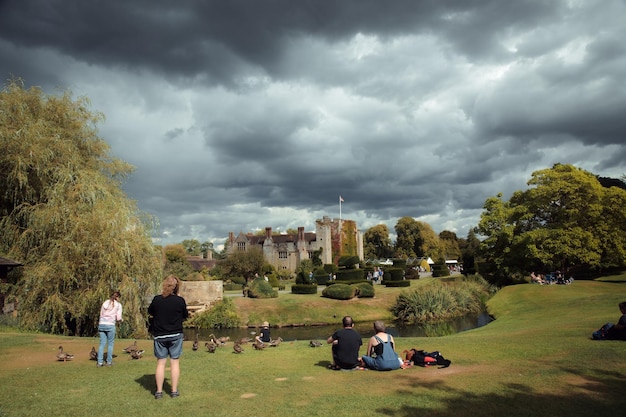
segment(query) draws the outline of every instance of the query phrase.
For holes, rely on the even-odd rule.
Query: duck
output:
[[[233,347],[234,353],[241,354],[239,353],[243,353],[244,349],[237,343],[235,343]]]
[[[253,339],[249,337],[243,337],[236,342],[240,344],[245,344],[251,342]]]
[[[95,347],[92,346],[92,348],[89,354],[90,360],[97,360],[97,352],[95,348]]]
[[[226,336],[224,337],[220,337],[217,339],[222,346],[226,344],[229,340],[230,342],[230,337]]]
[[[311,348],[312,347],[319,347],[323,346],[322,342],[315,340],[311,340],[309,344]]]
[[[143,349],[140,349],[130,352],[131,359],[140,359],[142,356],[144,352],[144,350]]]
[[[218,346],[211,342],[206,342],[205,345],[206,348],[209,353],[215,353],[217,347]]]
[[[134,351],[138,350],[137,341],[135,340],[133,344],[123,349],[124,352],[126,353],[130,353]]]
[[[275,347],[279,346],[279,344],[284,340],[280,337],[276,338],[278,339],[274,339],[269,342],[269,346],[271,347]]]
[[[65,362],[74,358],[74,355],[69,353],[64,352],[63,347],[60,345],[58,349],[58,353],[56,355],[57,360]]]
[[[193,351],[197,351],[199,346],[199,343],[198,334],[196,333],[194,341],[192,345],[192,349]]]
[[[251,345],[257,350],[262,350],[266,347],[264,343],[260,341],[256,341]]]

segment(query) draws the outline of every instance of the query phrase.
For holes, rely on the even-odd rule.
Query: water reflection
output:
[[[493,319],[486,313],[469,315],[450,322],[426,325],[396,326],[387,323],[387,331],[395,337],[431,337],[448,335],[484,326]],[[329,326],[314,326],[271,328],[271,334],[273,338],[282,337],[285,341],[302,340],[325,340],[336,330],[340,327],[340,324]],[[198,332],[200,340],[207,340],[208,336],[212,333],[219,337],[227,336],[234,340],[255,335],[258,330],[257,328],[235,328],[233,329],[199,329]],[[357,323],[355,327],[364,338],[370,338],[374,333],[372,322]],[[194,340],[196,329],[185,329],[185,340]]]

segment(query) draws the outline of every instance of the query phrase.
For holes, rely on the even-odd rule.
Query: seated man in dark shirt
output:
[[[327,344],[332,344],[333,362],[331,366],[334,369],[353,369],[359,365],[359,349],[362,344],[362,340],[360,335],[357,331],[353,329],[354,324],[351,316],[345,316],[342,321],[343,328],[334,332],[332,336],[327,339]]]

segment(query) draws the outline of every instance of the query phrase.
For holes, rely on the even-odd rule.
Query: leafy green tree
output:
[[[225,259],[220,262],[223,277],[232,277],[241,276],[245,278],[247,282],[252,280],[255,274],[257,274],[262,271],[262,268],[265,262],[262,250],[256,246],[246,251],[234,251]]]
[[[389,235],[389,228],[384,224],[379,224],[367,230],[364,235],[364,254],[365,258],[373,258],[378,259],[393,257],[393,249]]]
[[[411,217],[404,217],[399,219],[395,227],[397,236],[396,245],[396,255],[400,257],[421,257],[428,256],[434,259],[440,258],[442,255],[439,239],[433,230],[431,226],[423,222],[417,221]]]
[[[188,240],[183,240],[181,243],[185,249],[187,254],[191,256],[199,256],[202,252],[202,246],[200,242],[198,240],[194,239],[186,239]]]
[[[166,245],[163,249],[165,259],[164,272],[165,276],[172,274],[183,280],[188,280],[189,278],[194,272],[193,268],[187,259],[188,254],[188,249],[182,244],[175,244],[171,245]],[[189,280],[197,280],[193,278]]]
[[[419,227],[416,220],[411,217],[401,217],[395,225],[396,237],[395,252],[398,257],[412,257],[421,256],[421,248],[422,244]]]
[[[551,168],[534,172],[528,183],[529,190],[515,192],[509,202],[502,201],[501,195],[496,198],[492,197],[488,199],[478,227],[479,233],[487,237],[482,243],[483,254],[495,264],[502,273],[527,272],[534,268],[568,270],[572,268],[592,269],[624,266],[624,235],[626,231],[626,191],[618,187],[603,188],[595,175],[571,165],[557,164]]]
[[[69,92],[56,96],[45,95],[40,88],[25,89],[19,80],[11,80],[0,93],[0,237],[0,252],[24,264],[20,278],[10,284],[10,296],[18,299],[21,324],[24,328],[48,332],[84,336],[96,334],[100,305],[115,290],[121,290],[125,321],[120,333],[122,337],[145,334],[145,299],[156,293],[161,277],[160,255],[151,243],[150,230],[156,223],[153,219],[139,212],[134,203],[121,191],[121,182],[133,171],[130,165],[109,155],[109,147],[97,134],[96,125],[104,116],[89,111],[87,98],[73,100]]]
[[[439,235],[439,242],[444,259],[452,259],[459,260],[461,253],[457,236],[454,232],[443,230]]]

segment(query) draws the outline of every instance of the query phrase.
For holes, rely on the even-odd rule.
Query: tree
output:
[[[199,256],[202,252],[202,246],[198,240],[194,239],[186,239],[188,240],[184,240],[181,243],[185,249],[187,254],[191,256]]]
[[[389,228],[384,224],[379,224],[367,230],[364,235],[364,254],[365,258],[374,258],[378,259],[391,257],[393,254],[393,250],[389,234]]]
[[[534,172],[528,184],[531,188],[525,191],[516,191],[508,202],[502,201],[501,196],[488,198],[478,227],[479,233],[486,237],[482,244],[483,253],[496,265],[501,273],[527,272],[532,269],[558,269],[565,271],[574,268],[592,269],[624,266],[626,262],[624,255],[626,224],[626,191],[614,186],[609,188],[603,187],[595,176],[588,172],[570,165],[556,164],[551,168]]]
[[[412,257],[421,256],[421,240],[419,227],[416,221],[411,217],[401,217],[395,225],[396,237],[397,235],[395,247],[396,256],[401,257]]]
[[[262,271],[264,260],[262,249],[257,247],[253,247],[246,251],[233,251],[225,260],[220,261],[223,277],[232,277],[239,276],[244,277],[247,282],[253,279],[254,275]]]
[[[124,306],[124,326],[119,330],[122,337],[145,334],[144,299],[155,293],[161,277],[160,255],[151,243],[149,233],[156,221],[138,211],[134,203],[121,191],[121,181],[132,172],[132,166],[109,155],[109,147],[97,134],[96,125],[104,116],[89,111],[87,98],[73,100],[69,91],[59,96],[47,96],[38,88],[25,89],[19,80],[11,80],[0,94],[0,252],[26,265],[16,281],[10,283],[10,296],[19,299],[20,323],[24,328],[56,333],[84,336],[95,334],[101,304],[113,290],[120,290]]]
[[[457,260],[461,257],[461,252],[458,239],[454,232],[443,230],[439,235],[439,242],[444,259],[452,259]]]
[[[193,268],[187,259],[189,253],[187,248],[182,244],[176,244],[172,245],[166,245],[163,249],[163,253],[165,258],[164,275],[167,276],[171,274],[176,276],[181,279],[185,280],[190,275],[194,272]]]

